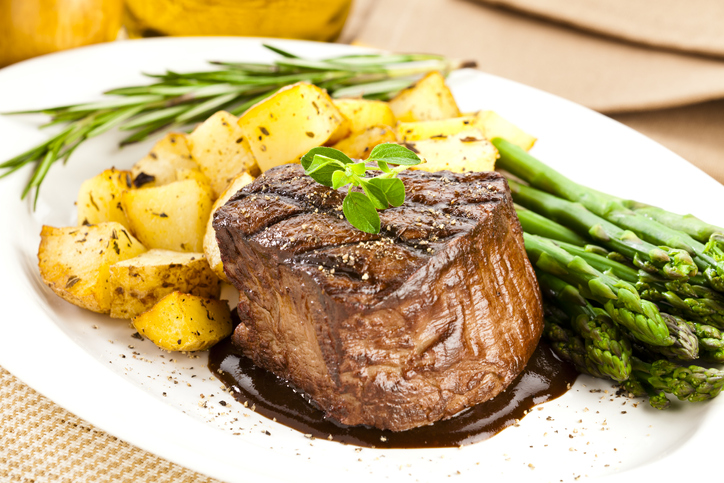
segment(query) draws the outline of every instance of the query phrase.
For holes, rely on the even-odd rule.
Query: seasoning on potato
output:
[[[224,338],[230,335],[232,331],[232,323],[230,310],[227,301],[209,299],[179,292],[172,292],[163,298],[149,310],[133,318],[133,324],[140,334],[148,338],[160,348],[171,351],[195,351],[206,350]]]

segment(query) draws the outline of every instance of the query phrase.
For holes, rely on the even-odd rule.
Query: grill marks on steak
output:
[[[381,211],[382,233],[373,236],[354,229],[342,216],[341,204],[346,192],[328,189],[304,175],[300,165],[288,165],[272,169],[242,190],[215,214],[214,223],[227,276],[241,290],[248,317],[236,330],[232,339],[258,364],[287,379],[311,396],[329,415],[347,424],[366,424],[397,431],[431,423],[498,394],[518,375],[534,350],[542,329],[542,312],[537,284],[523,248],[522,235],[504,179],[495,173],[403,172],[400,176],[406,186],[407,200],[403,206]]]

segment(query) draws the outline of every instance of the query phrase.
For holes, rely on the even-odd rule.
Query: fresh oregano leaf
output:
[[[304,172],[319,183],[329,187],[333,187],[332,177],[335,171],[344,171],[344,168],[339,161],[320,155],[316,155],[306,171]]]
[[[381,191],[385,196],[390,205],[395,206],[399,206],[403,204],[405,200],[405,187],[403,182],[398,178],[372,178],[367,182],[368,186],[373,186]]]
[[[353,181],[353,177],[347,175],[344,170],[335,171],[332,175],[332,188],[337,189],[350,183]]]
[[[342,152],[336,149],[328,147],[321,146],[313,148],[304,155],[301,159],[301,164],[306,170],[312,162],[315,156],[316,155],[320,155],[337,160],[345,164],[350,164],[355,162]]]
[[[347,168],[353,173],[358,176],[362,176],[364,175],[366,170],[366,166],[365,162],[359,162],[361,163],[356,163],[347,165]]]
[[[392,173],[392,170],[391,170],[386,162],[379,160],[377,160],[377,164],[379,168],[379,169],[385,173]]]
[[[387,164],[410,166],[416,165],[421,163],[421,159],[413,152],[407,148],[398,144],[390,143],[384,143],[374,147],[367,160],[367,162],[371,161],[379,163],[381,161]]]
[[[360,230],[367,233],[379,233],[380,229],[380,219],[376,209],[366,194],[350,190],[344,199],[343,204],[343,212],[348,221],[355,227]]]
[[[389,208],[389,203],[386,197],[384,192],[376,185],[371,183],[375,178],[368,180],[362,180],[361,186],[371,201],[375,208],[383,210]]]

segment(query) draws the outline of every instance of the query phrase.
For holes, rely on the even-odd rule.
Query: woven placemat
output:
[[[180,482],[211,483],[219,481],[192,471],[135,447],[98,429],[45,398],[0,367],[0,482],[40,483],[45,482],[81,483],[86,482],[111,483]]]

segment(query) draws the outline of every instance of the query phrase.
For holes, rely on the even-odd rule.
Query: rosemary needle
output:
[[[141,141],[162,129],[184,129],[202,121],[215,111],[226,110],[238,116],[256,103],[270,96],[286,85],[302,81],[313,83],[328,90],[333,97],[364,97],[374,99],[389,99],[397,92],[409,86],[426,73],[435,70],[446,74],[455,69],[473,66],[468,62],[459,62],[437,55],[415,54],[367,54],[345,55],[322,60],[305,59],[274,46],[263,45],[281,57],[272,63],[209,62],[218,69],[208,71],[184,73],[168,71],[162,74],[144,74],[153,80],[153,84],[112,89],[104,93],[108,97],[100,101],[34,110],[5,113],[6,115],[43,114],[50,116],[50,120],[42,128],[59,125],[66,125],[63,130],[46,141],[0,164],[0,178],[7,176],[27,165],[34,165],[35,169],[22,194],[23,199],[34,190],[35,204],[43,181],[50,167],[58,160],[67,161],[73,152],[85,141],[115,128],[130,134],[119,143],[124,145]]]

